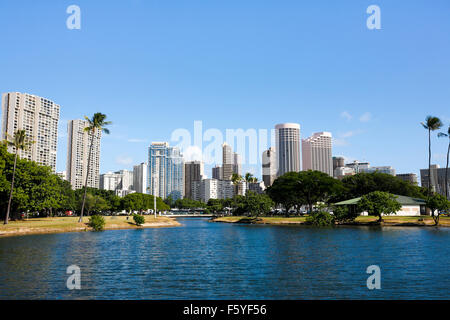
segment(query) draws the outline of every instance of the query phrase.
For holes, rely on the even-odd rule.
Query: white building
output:
[[[111,172],[111,171],[104,174],[100,175],[100,189],[105,190],[114,191],[118,189],[122,179],[122,176],[117,172]]]
[[[148,179],[148,164],[145,162],[142,163],[134,166],[133,169],[133,189],[138,193],[147,193]]]
[[[301,157],[300,144],[300,125],[295,123],[286,123],[282,124],[275,125],[276,145],[277,154],[278,156],[277,160],[278,169],[277,176],[280,176],[288,172],[300,172],[301,168],[300,161]]]
[[[302,140],[302,167],[304,171],[313,170],[320,171],[327,174],[333,178],[332,142],[332,134],[329,132],[319,132],[312,135],[312,136]]]
[[[345,167],[351,168],[353,169],[355,174],[357,174],[361,172],[364,172],[364,170],[368,170],[370,167],[370,163],[366,162],[360,162],[356,160],[351,163],[346,164]]]
[[[100,176],[100,189],[114,191],[116,195],[123,197],[125,195],[136,192],[133,187],[133,181],[134,179],[133,172],[128,170],[122,170],[115,172],[109,172]]]
[[[192,194],[193,200],[200,201],[207,203],[209,199],[226,199],[234,197],[234,186],[231,180],[226,180],[208,179],[204,179],[200,181],[194,181],[192,184]]]
[[[101,130],[96,130],[92,141],[92,132],[86,132],[85,129],[90,124],[85,120],[70,120],[68,123],[68,143],[67,164],[66,168],[67,174],[67,179],[71,184],[73,189],[79,189],[84,187],[87,171],[89,155],[91,146],[91,142],[93,142],[91,155],[90,156],[90,168],[87,186],[94,188],[99,188],[99,183],[100,177],[99,173],[100,169],[100,152]]]
[[[395,176],[396,174],[395,170],[393,167],[389,166],[374,166],[376,167],[371,167],[359,170],[361,171],[359,172],[370,173],[376,172],[383,173]]]
[[[426,201],[422,199],[418,198],[406,197],[408,196],[395,195],[397,200],[401,205],[401,209],[394,214],[389,216],[420,216],[421,214],[425,214]],[[336,203],[337,206],[344,205],[349,206],[350,210],[357,210],[358,203],[361,198],[360,197]],[[361,215],[366,216],[369,214],[366,212],[362,212]],[[385,213],[381,215],[386,216]]]
[[[264,184],[266,188],[271,186],[275,180],[277,176],[277,171],[276,154],[275,150],[272,147],[262,153],[262,175]]]
[[[237,153],[234,152],[233,155],[233,173],[235,173],[239,175],[242,175],[242,171],[241,156]]]
[[[2,129],[1,140],[7,139],[7,135],[12,136],[18,130],[24,130],[29,138],[35,142],[28,150],[20,150],[19,153],[20,158],[34,161],[41,165],[50,166],[53,172],[56,172],[57,142],[58,128],[58,124],[60,113],[60,106],[45,98],[25,93],[11,92],[2,95]],[[8,147],[9,153],[15,153],[15,147]]]
[[[67,176],[66,171],[60,171],[62,172],[57,172],[56,175],[60,177],[62,180],[67,180]]]
[[[334,174],[335,178],[340,179],[344,178],[346,176],[350,176],[355,174],[355,170],[353,168],[347,167],[338,167],[334,170]]]

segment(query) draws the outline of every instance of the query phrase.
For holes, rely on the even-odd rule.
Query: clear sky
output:
[[[369,162],[373,165],[393,165],[399,173],[416,172],[427,166],[427,135],[420,123],[429,114],[441,117],[447,127],[450,122],[450,0],[418,1],[368,1],[230,0],[224,1],[202,0],[147,0],[111,1],[73,0],[69,1],[1,0],[0,5],[0,92],[19,91],[46,97],[61,105],[57,167],[59,171],[65,170],[67,141],[66,126],[69,119],[75,119],[98,112],[105,113],[112,122],[111,135],[102,139],[101,172],[131,168],[133,164],[146,161],[148,145],[153,141],[169,141],[173,130],[183,128],[192,131],[194,120],[202,120],[204,129],[271,129],[279,122],[300,122],[303,138],[317,131],[331,131],[335,139],[333,154]],[[81,30],[70,30],[66,27],[67,7],[73,3],[81,8]],[[381,30],[369,30],[366,26],[367,6],[377,4],[381,10]],[[434,162],[444,166],[447,140],[433,138]]]

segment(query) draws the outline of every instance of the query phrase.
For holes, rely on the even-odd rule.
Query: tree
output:
[[[382,222],[382,214],[394,214],[402,208],[401,204],[395,199],[398,198],[394,195],[386,192],[375,191],[363,196],[362,196],[358,203],[359,210],[362,212],[365,211],[370,215],[378,216],[378,222]]]
[[[335,217],[333,216],[328,212],[324,210],[319,210],[317,211],[311,212],[311,213],[306,219],[307,224],[309,224],[320,227],[330,226],[334,225]]]
[[[15,177],[19,150],[26,150],[35,142],[30,140],[30,139],[26,134],[26,130],[17,130],[12,137],[8,135],[8,139],[6,142],[8,146],[15,148],[15,153],[13,171],[10,192],[7,209],[4,224],[8,224],[14,188]]]
[[[346,205],[343,205],[339,206],[335,206],[333,209],[333,215],[336,222],[350,222],[354,221],[359,214],[357,210],[353,210],[352,207]]]
[[[90,217],[89,218],[88,226],[92,227],[94,231],[103,231],[104,229],[105,224],[105,220],[103,216],[99,215],[94,215]]]
[[[431,132],[440,129],[443,125],[441,121],[438,117],[431,116],[427,116],[426,119],[425,123],[421,122],[422,126],[428,131],[428,165],[429,163],[428,170],[428,192],[427,197],[429,198],[431,194]]]
[[[263,215],[269,213],[271,209],[274,205],[273,201],[271,200],[269,196],[263,194],[259,194],[249,191],[243,199],[244,209],[249,215],[253,216],[257,216],[263,214]]]
[[[440,132],[442,133],[438,133],[438,137],[447,137],[449,140],[447,153],[445,177],[445,196],[448,197],[449,197],[448,186],[448,170],[449,166],[450,148],[450,127],[449,125],[447,132],[448,133]]]
[[[240,175],[236,173],[233,173],[231,179],[232,182],[234,186],[235,190],[235,194],[238,194],[238,187],[239,183],[243,181],[243,177]]]
[[[302,195],[309,207],[309,213],[313,212],[313,205],[319,202],[326,202],[340,189],[341,185],[340,181],[331,177],[325,173],[318,171],[309,170],[300,172],[298,176],[300,178],[297,182],[297,189],[298,193]]]
[[[175,201],[174,201],[172,196],[170,195],[165,199],[163,200],[165,204],[167,204],[169,207],[173,207],[175,205]]]
[[[145,222],[145,217],[141,215],[135,214],[133,214],[133,219],[138,227],[139,226],[140,226],[144,224]]]
[[[84,198],[84,202],[87,213],[89,215],[91,211],[98,213],[108,208],[108,204],[107,203],[102,197],[98,195],[94,195],[90,193],[86,193],[86,198]]]
[[[301,173],[295,172],[289,172],[277,178],[270,187],[266,191],[267,195],[277,204],[281,204],[285,209],[285,213],[288,217],[290,208],[294,206],[299,207],[306,203],[303,195],[298,192],[298,188],[299,174]]]
[[[399,195],[421,198],[426,198],[426,189],[417,186],[402,180],[398,177],[383,173],[377,172],[371,173],[359,173],[355,175],[346,177],[342,179],[342,189],[334,194],[332,202],[338,202],[359,197],[374,191],[381,191]]]
[[[208,200],[207,206],[208,210],[212,211],[213,213],[217,213],[223,210],[223,202],[219,199],[212,199],[212,198]]]
[[[441,211],[445,211],[449,209],[450,207],[450,203],[447,199],[447,198],[439,194],[433,194],[427,201],[426,206],[431,210],[431,214],[435,223],[436,226],[439,225],[439,220],[441,212]],[[437,214],[434,213],[437,212]]]
[[[89,137],[91,138],[89,150],[86,176],[84,188],[84,193],[79,222],[82,222],[82,218],[83,216],[86,199],[87,191],[87,185],[88,181],[91,162],[91,157],[94,141],[95,136],[97,131],[102,132],[109,134],[109,130],[105,127],[111,124],[111,121],[106,121],[106,115],[101,113],[95,113],[90,120],[86,115],[84,119],[88,122],[88,126],[83,130],[92,136]]]

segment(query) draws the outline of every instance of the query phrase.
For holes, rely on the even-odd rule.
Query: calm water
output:
[[[248,299],[449,299],[450,279],[450,228],[352,228],[319,229],[304,227],[241,225],[211,223],[204,219],[179,219],[183,227],[153,229],[38,235],[0,239],[0,299]],[[81,269],[82,290],[69,291],[66,287],[66,267],[77,264]],[[379,265],[382,273],[381,290],[368,290],[366,268],[370,265]]]

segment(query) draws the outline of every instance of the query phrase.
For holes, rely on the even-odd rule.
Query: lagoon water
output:
[[[0,239],[0,299],[450,299],[450,228],[386,227],[344,227],[325,229],[300,226],[274,226],[214,223],[202,218],[180,218],[183,227],[133,230],[114,230],[97,233],[92,232],[22,236]],[[75,264],[81,268],[81,290],[68,290],[66,268]],[[369,290],[365,284],[370,275],[365,272],[369,265],[378,265],[381,269],[381,290]]]

